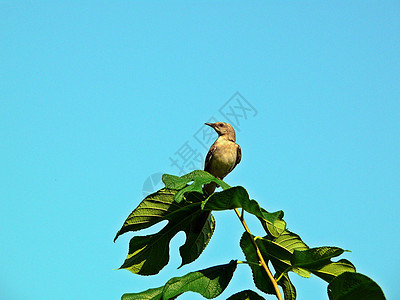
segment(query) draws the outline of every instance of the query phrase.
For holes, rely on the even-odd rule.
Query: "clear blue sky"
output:
[[[198,261],[177,270],[180,263],[178,248],[184,241],[183,232],[172,240],[170,264],[155,277],[141,277],[124,270],[116,270],[124,260],[131,235],[122,236],[114,245],[112,240],[128,214],[142,200],[144,183],[150,175],[160,173],[180,174],[170,159],[178,159],[185,143],[203,159],[207,151],[196,138],[210,118],[228,122],[230,107],[238,114],[233,95],[238,91],[252,107],[239,121],[237,137],[243,153],[242,163],[225,180],[231,185],[243,185],[266,210],[284,210],[289,229],[299,234],[309,246],[335,245],[353,251],[342,256],[351,260],[359,271],[375,279],[381,286],[389,299],[400,299],[400,288],[398,284],[400,219],[400,175],[400,1],[224,1],[214,2],[82,1],[75,3],[68,1],[0,1],[0,200],[0,299],[118,299],[125,292],[136,292],[164,284],[169,278],[202,268],[244,258],[237,243],[243,230],[232,212],[215,213],[217,224],[215,235]],[[316,278],[304,279],[292,274],[300,299],[326,299],[326,283]],[[237,291],[253,286],[248,268],[241,264],[222,300]],[[262,234],[257,223],[248,221],[255,234]],[[199,299],[198,295],[188,294],[181,299]]]

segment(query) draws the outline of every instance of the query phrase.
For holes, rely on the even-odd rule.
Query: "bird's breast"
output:
[[[217,143],[215,153],[214,151],[213,157],[210,163],[211,163],[210,169],[213,175],[217,177],[222,178],[226,176],[232,169],[236,165],[237,151],[237,145],[233,142],[227,141],[225,142]]]

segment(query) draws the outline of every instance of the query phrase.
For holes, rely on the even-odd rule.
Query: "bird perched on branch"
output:
[[[210,148],[205,159],[205,166],[204,170],[221,180],[232,171],[241,160],[241,148],[236,142],[236,137],[234,129],[230,124],[222,122],[218,122],[214,123],[204,123],[211,127],[219,134],[217,139]],[[209,196],[214,192],[217,185],[213,182],[212,182],[204,186],[204,189]]]

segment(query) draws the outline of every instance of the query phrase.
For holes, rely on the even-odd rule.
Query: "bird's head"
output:
[[[218,122],[214,123],[204,123],[207,125],[211,127],[217,132],[219,136],[223,136],[232,141],[235,142],[236,140],[235,132],[233,128],[230,124],[222,122]]]

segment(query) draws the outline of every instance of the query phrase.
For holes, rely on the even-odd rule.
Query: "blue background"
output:
[[[370,276],[381,285],[388,299],[400,299],[398,280],[399,261],[400,131],[399,49],[400,1],[228,1],[210,2],[82,1],[78,3],[41,1],[0,1],[0,200],[0,299],[119,299],[124,292],[137,292],[164,284],[169,278],[234,259],[244,259],[238,244],[242,229],[233,212],[216,212],[216,234],[198,261],[176,270],[180,263],[178,248],[186,239],[182,232],[172,240],[170,264],[154,277],[142,277],[117,269],[125,258],[131,233],[126,234],[113,243],[114,235],[130,212],[142,199],[145,180],[154,173],[180,174],[170,160],[186,141],[203,159],[207,151],[193,137],[211,117],[228,122],[220,110],[236,92],[240,93],[256,110],[241,117],[237,137],[243,153],[242,163],[225,180],[231,185],[242,185],[268,211],[283,209],[289,229],[299,234],[309,246],[335,245],[353,251],[342,256],[352,261],[360,272]],[[325,282],[317,278],[305,279],[292,274],[300,299],[327,299]],[[240,264],[230,285],[219,300],[245,288],[254,288],[248,266]],[[257,222],[250,221],[250,227],[255,234],[263,234]],[[181,299],[201,299],[197,294],[187,293]],[[156,232],[161,226],[143,232]]]

